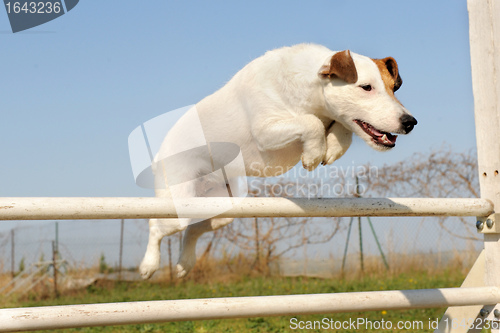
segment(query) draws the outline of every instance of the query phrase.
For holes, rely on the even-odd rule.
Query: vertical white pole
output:
[[[499,102],[500,94],[500,3],[496,0],[468,0],[470,35],[470,47],[472,71],[472,81],[474,97],[477,148],[481,198],[492,201],[497,211],[500,206],[500,108]],[[485,284],[500,286],[500,233],[484,234],[486,273]]]
[[[500,110],[499,102],[500,90],[500,2],[496,0],[468,0],[469,20],[469,31],[472,77],[478,161],[478,169],[480,182],[481,198],[490,200],[499,211],[500,203]],[[461,287],[482,286],[500,286],[500,233],[484,233],[484,249]],[[460,307],[449,308],[444,315],[436,332],[458,333],[469,332],[480,332],[481,329],[469,329],[462,325],[451,326],[450,323],[473,322],[477,319],[484,319],[479,313],[481,306]],[[498,213],[489,217],[494,221]],[[493,223],[500,224],[499,218]]]
[[[478,168],[480,184],[481,198],[488,199],[494,204],[495,210],[500,211],[500,108],[499,100],[500,96],[500,2],[496,0],[468,0],[469,20],[469,31],[473,89],[478,160]],[[484,233],[485,272],[484,283],[488,286],[500,286],[500,233]],[[495,218],[499,214],[493,214],[492,219],[496,224],[500,224],[500,218]]]

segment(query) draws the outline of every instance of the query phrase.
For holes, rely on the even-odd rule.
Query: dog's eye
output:
[[[372,90],[372,86],[370,85],[361,85],[360,87],[366,91],[370,91]]]

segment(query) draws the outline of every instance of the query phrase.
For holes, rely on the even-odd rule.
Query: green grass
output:
[[[334,279],[267,277],[263,276],[230,278],[230,282],[220,276],[200,282],[189,280],[175,283],[127,282],[117,282],[101,281],[83,290],[68,292],[55,299],[35,294],[31,294],[22,299],[9,302],[8,307],[43,306],[51,305],[159,300],[243,296],[331,293],[358,291],[366,291],[458,287],[462,282],[465,275],[462,269],[457,268],[430,273],[424,270],[399,273],[387,273],[382,272]],[[441,317],[445,309],[419,309],[417,310],[332,314],[222,320],[199,321],[107,327],[100,327],[50,331],[53,332],[210,332],[356,332],[433,332],[428,323]],[[397,330],[367,329],[365,325],[354,329],[327,330],[316,327],[308,330],[307,322],[327,320],[342,321],[356,321],[358,318],[371,321],[376,321],[375,325],[380,324],[381,319],[395,326],[400,321],[421,321],[424,325],[424,329]],[[291,323],[302,321],[304,329],[292,329]]]

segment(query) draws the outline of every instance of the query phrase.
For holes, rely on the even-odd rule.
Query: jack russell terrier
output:
[[[312,171],[320,164],[330,164],[341,157],[349,147],[354,133],[376,150],[385,151],[395,147],[397,134],[407,134],[418,124],[416,120],[394,95],[402,83],[397,64],[393,58],[373,59],[346,50],[335,52],[323,46],[311,44],[301,44],[270,51],[251,62],[238,72],[225,86],[196,104],[197,116],[207,143],[224,142],[237,145],[241,151],[247,176],[276,176],[290,170],[300,161],[305,169]],[[182,116],[168,133],[152,166],[155,177],[157,197],[172,197],[169,185],[180,183],[172,178],[203,179],[182,184],[176,195],[187,197],[218,196],[210,177],[199,177],[211,173],[218,162],[215,154],[205,154],[194,151],[186,158],[176,160],[170,167],[163,165],[161,156],[167,156],[179,151],[191,141],[196,141],[192,137],[193,125],[192,116]],[[140,272],[143,278],[149,278],[160,266],[160,243],[162,238],[186,229],[179,261],[176,268],[178,277],[183,277],[192,269],[196,261],[196,242],[204,232],[216,230],[232,222],[233,218],[209,218],[197,223],[188,218],[181,217],[174,219],[151,219],[149,239],[145,256],[140,266]]]

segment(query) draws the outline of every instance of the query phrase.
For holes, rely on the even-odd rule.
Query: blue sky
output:
[[[142,123],[165,112],[195,103],[222,86],[245,64],[273,48],[307,42],[322,44],[333,50],[347,49],[375,58],[391,56],[397,60],[404,83],[396,95],[420,122],[410,136],[399,136],[396,148],[386,153],[375,152],[360,140],[355,140],[349,151],[336,165],[352,166],[369,162],[376,165],[401,161],[417,152],[426,152],[446,144],[459,153],[475,147],[475,140],[466,1],[262,1],[240,2],[216,1],[81,1],[72,11],[55,20],[21,33],[12,34],[5,10],[0,7],[0,145],[2,153],[0,167],[0,196],[152,196],[152,191],[135,186],[129,160],[127,142],[129,133]],[[10,225],[4,222],[2,229]]]
[[[397,147],[388,153],[373,152],[363,141],[356,140],[348,153],[338,163],[349,165],[368,162],[380,164],[402,160],[415,152],[423,152],[447,142],[456,150],[463,151],[475,146],[468,37],[468,19],[465,1],[390,1],[384,2],[362,1],[269,1],[235,2],[123,1],[119,3],[104,1],[82,1],[69,13],[53,21],[24,32],[12,34],[5,11],[0,9],[1,81],[0,111],[2,116],[0,135],[2,158],[0,165],[0,196],[149,196],[153,193],[135,186],[130,167],[126,138],[132,130],[143,122],[172,109],[195,103],[224,85],[237,70],[269,49],[305,42],[320,43],[334,50],[348,49],[372,57],[393,56],[398,62],[404,83],[397,96],[420,122],[411,135],[399,138]]]

